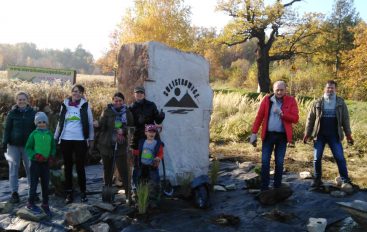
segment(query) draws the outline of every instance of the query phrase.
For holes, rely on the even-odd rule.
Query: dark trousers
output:
[[[118,146],[117,154],[115,154],[115,166],[117,170],[117,172],[113,173],[114,168],[113,167],[113,156],[110,156],[102,155],[102,159],[104,172],[104,184],[108,186],[112,186],[112,181],[114,173],[115,174],[119,174],[117,178],[120,177],[125,191],[127,186],[125,186],[129,183],[128,176],[128,172],[127,167],[128,168],[127,164],[128,160],[126,150],[126,144],[124,144]],[[111,151],[115,148],[111,147]]]
[[[87,142],[83,140],[84,141],[72,140],[61,140],[61,149],[64,161],[64,166],[65,182],[64,187],[66,192],[71,192],[73,189],[73,185],[72,181],[73,177],[73,163],[75,162],[76,166],[76,170],[78,175],[78,183],[80,187],[81,192],[86,192],[86,182],[85,165],[85,161],[87,150]],[[73,158],[73,153],[75,153],[74,161]]]
[[[286,133],[271,132],[267,132],[266,136],[262,144],[262,160],[261,177],[262,183],[261,190],[267,190],[269,186],[270,180],[270,165],[271,155],[274,150],[275,163],[274,186],[276,188],[281,186],[283,170],[284,159],[286,151],[287,143]]]
[[[28,202],[33,205],[35,200],[37,188],[39,180],[40,179],[41,180],[42,198],[42,203],[46,205],[48,204],[49,197],[48,196],[49,175],[49,169],[48,162],[40,162],[32,160],[31,162],[30,169],[30,179],[29,197]]]

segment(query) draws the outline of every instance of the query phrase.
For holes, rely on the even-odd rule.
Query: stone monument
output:
[[[146,99],[155,102],[159,111],[163,109],[167,116],[163,122],[163,129],[161,133],[161,139],[165,143],[164,154],[164,158],[166,169],[166,175],[170,182],[174,185],[180,184],[180,180],[186,179],[208,174],[209,158],[209,126],[212,104],[213,92],[209,84],[209,63],[202,57],[192,53],[187,53],[168,47],[163,44],[156,42],[149,42],[138,44],[128,44],[121,47],[118,60],[118,72],[119,90],[123,92],[130,103],[133,99],[133,88],[137,86],[144,86],[146,91]],[[162,173],[162,164],[159,171]]]

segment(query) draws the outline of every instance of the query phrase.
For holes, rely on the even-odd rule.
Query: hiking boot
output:
[[[41,207],[44,212],[48,217],[52,217],[52,213],[48,205],[49,204],[42,204]]]
[[[26,207],[26,209],[33,213],[34,214],[41,214],[42,212],[42,210],[37,206],[33,204],[28,204]]]
[[[81,192],[80,196],[81,200],[81,202],[87,202],[88,200],[88,199],[85,192]]]
[[[73,202],[73,198],[72,193],[68,193],[66,196],[65,200],[65,204],[69,204]]]
[[[314,179],[311,185],[311,187],[316,188],[318,188],[322,186],[323,185],[323,181],[322,183],[321,179]]]
[[[19,194],[17,192],[13,192],[9,201],[11,203],[19,203],[20,201]]]

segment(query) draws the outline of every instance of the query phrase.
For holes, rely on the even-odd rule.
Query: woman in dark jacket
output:
[[[115,153],[115,162],[118,173],[122,178],[124,189],[127,190],[126,185],[129,183],[127,174],[125,176],[127,165],[127,151],[128,147],[127,132],[127,127],[133,127],[134,125],[132,114],[125,104],[125,99],[123,94],[117,91],[112,98],[112,104],[108,104],[106,109],[104,110],[98,123],[94,123],[99,130],[97,142],[97,147],[101,153],[104,169],[104,182],[105,186],[112,186],[113,154]],[[117,151],[115,151],[116,147]]]
[[[19,203],[19,197],[18,190],[19,186],[18,181],[18,174],[21,158],[23,161],[23,165],[24,165],[29,185],[30,179],[29,170],[30,164],[29,159],[26,153],[24,148],[27,141],[28,137],[35,128],[34,120],[35,112],[29,105],[29,97],[27,93],[23,92],[18,92],[15,97],[16,105],[13,106],[6,119],[5,126],[3,141],[3,149],[7,160],[9,165],[9,178],[10,186],[12,193],[11,197],[10,202],[15,203]]]
[[[90,105],[89,104],[84,97],[85,90],[83,86],[78,84],[73,86],[71,93],[71,97],[66,98],[63,103],[60,111],[59,120],[54,137],[60,145],[64,163],[65,185],[65,195],[66,193],[65,203],[68,204],[73,202],[73,189],[72,176],[73,164],[75,161],[78,177],[78,181],[80,189],[80,196],[81,202],[85,202],[88,200],[86,194],[86,187],[85,160],[88,149],[93,144],[94,138],[93,117]],[[73,160],[73,153],[75,153],[75,156]]]

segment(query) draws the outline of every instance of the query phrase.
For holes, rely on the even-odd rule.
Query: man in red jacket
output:
[[[297,102],[293,97],[286,95],[286,85],[284,81],[278,81],[274,83],[273,88],[274,93],[270,95],[265,96],[261,103],[252,128],[252,134],[249,142],[256,145],[257,133],[261,125],[262,127],[262,131],[261,135],[262,143],[262,149],[261,190],[269,190],[270,174],[270,165],[271,155],[274,149],[275,163],[274,188],[279,188],[281,185],[284,159],[286,151],[287,143],[292,141],[292,123],[297,123],[299,119]]]

